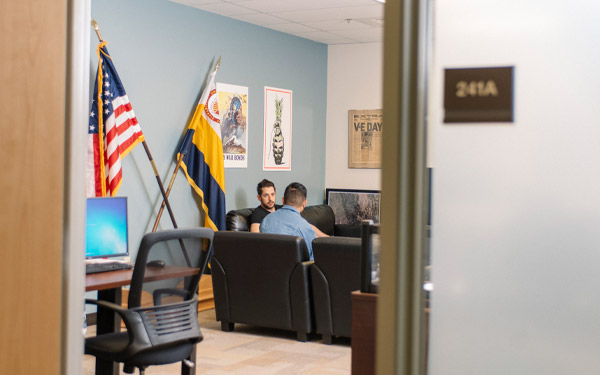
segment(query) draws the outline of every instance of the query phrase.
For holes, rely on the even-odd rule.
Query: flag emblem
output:
[[[211,91],[205,107],[205,112],[206,114],[210,119],[212,121],[220,124],[220,119],[218,107],[218,103],[217,98],[216,89],[212,90]]]

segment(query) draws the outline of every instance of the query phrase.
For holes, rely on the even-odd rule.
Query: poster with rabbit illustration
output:
[[[265,87],[264,137],[263,152],[263,170],[268,171],[291,171],[292,139],[292,91],[288,90],[269,87]]]

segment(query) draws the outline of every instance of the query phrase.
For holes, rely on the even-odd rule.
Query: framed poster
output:
[[[237,86],[221,83],[217,83],[219,110],[221,117],[221,135],[223,147],[224,165],[225,168],[247,168],[247,163],[248,151],[247,147],[248,127],[248,87]]]
[[[348,110],[349,123],[348,142],[348,168],[381,168],[382,152],[382,137],[383,115],[381,108],[376,110]]]
[[[371,220],[376,224],[380,223],[381,199],[381,191],[373,190],[337,189],[327,189],[326,191],[326,204],[330,206],[333,210],[335,215],[335,224],[361,224],[363,220]]]
[[[292,139],[292,91],[278,88],[265,87],[264,135],[263,154],[263,170],[268,171],[291,171]]]

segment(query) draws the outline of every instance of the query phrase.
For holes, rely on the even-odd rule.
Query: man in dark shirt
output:
[[[250,219],[250,232],[259,232],[260,225],[263,219],[270,213],[282,207],[281,205],[275,205],[276,193],[274,183],[264,178],[257,186],[257,197],[260,203],[260,205],[252,212]]]

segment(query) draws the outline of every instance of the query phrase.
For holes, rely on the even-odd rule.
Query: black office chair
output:
[[[120,362],[124,363],[124,372],[133,373],[136,366],[142,375],[146,367],[182,361],[182,366],[194,367],[195,344],[203,339],[197,320],[197,292],[199,280],[206,266],[214,235],[212,229],[203,228],[169,230],[146,234],[141,242],[134,267],[128,301],[128,310],[110,302],[86,299],[86,303],[94,304],[101,308],[106,308],[118,313],[126,325],[126,331],[96,335],[85,340],[85,353],[106,361]],[[168,265],[191,266],[200,270],[196,275],[186,277],[143,283],[151,248],[153,257],[157,259],[157,252]],[[154,307],[141,307],[142,287],[146,290],[153,289]]]

